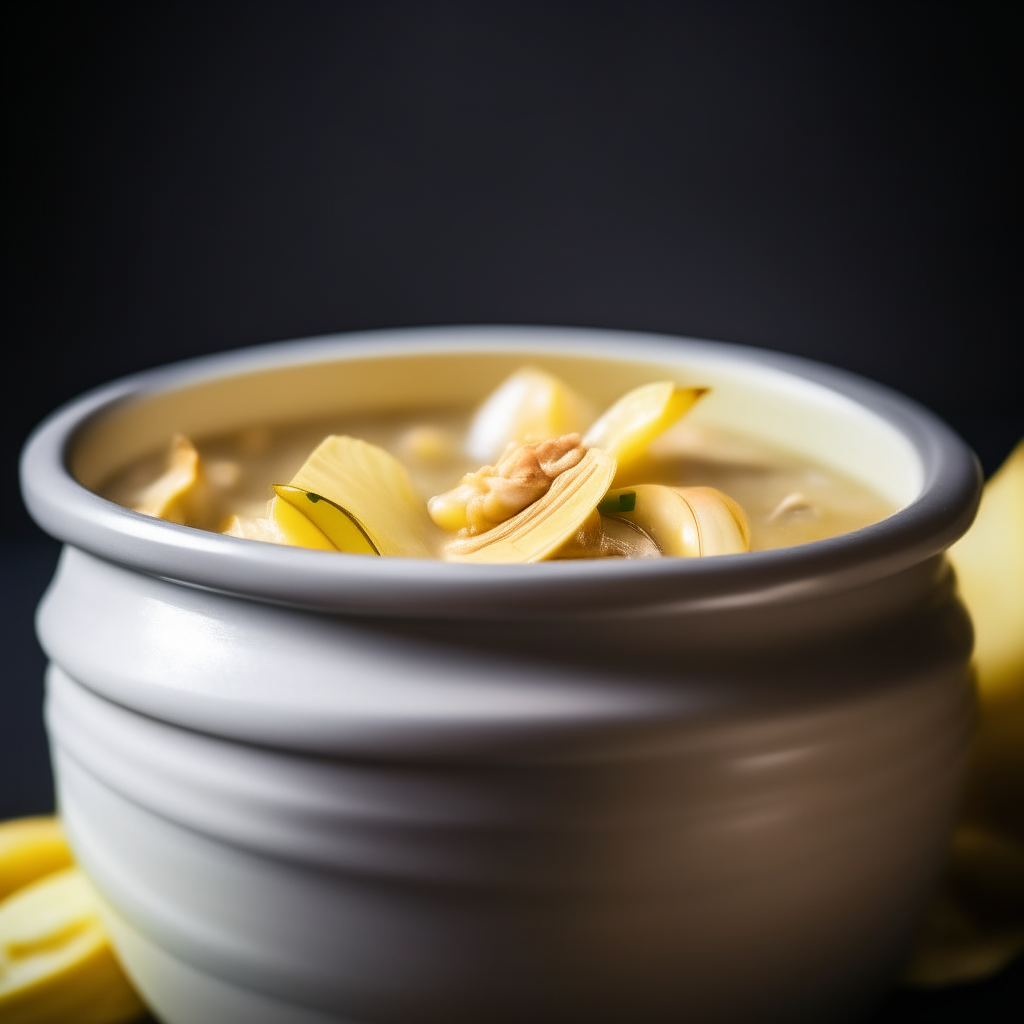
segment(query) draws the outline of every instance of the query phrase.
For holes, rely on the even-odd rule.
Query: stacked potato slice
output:
[[[6,1024],[124,1024],[141,1016],[146,1009],[129,983],[113,953],[99,917],[95,894],[83,873],[74,864],[58,821],[52,817],[22,819],[0,824],[0,1019]]]

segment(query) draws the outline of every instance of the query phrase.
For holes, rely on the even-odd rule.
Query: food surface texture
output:
[[[895,509],[861,484],[837,472],[760,442],[751,423],[732,432],[691,423],[686,416],[709,390],[658,379],[629,391],[603,411],[564,381],[534,367],[524,365],[471,409],[447,409],[376,416],[338,416],[272,426],[252,424],[229,434],[189,438],[169,425],[167,447],[117,473],[100,490],[106,497],[136,511],[184,525],[245,539],[344,553],[498,563],[587,558],[706,557],[785,547],[849,532],[881,520]]]

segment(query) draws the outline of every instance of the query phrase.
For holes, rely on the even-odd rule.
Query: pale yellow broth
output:
[[[742,434],[693,426],[684,420],[654,442],[646,456],[615,480],[616,487],[650,482],[678,486],[714,486],[743,506],[751,527],[751,550],[765,550],[799,544],[853,531],[886,518],[895,508],[868,488],[832,469],[779,450]],[[213,482],[213,509],[209,521],[195,525],[218,532],[233,514],[257,518],[265,515],[272,484],[289,483],[314,448],[329,434],[347,434],[383,447],[404,463],[424,500],[456,485],[464,473],[480,468],[462,453],[461,444],[472,412],[433,412],[398,416],[319,419],[270,428],[255,426],[220,436],[193,439]],[[161,473],[166,455],[161,451],[128,467],[100,488],[102,495],[129,508],[140,490]],[[410,441],[412,432],[427,427],[447,441],[445,454],[427,459],[417,456]],[[788,511],[778,507],[789,499]]]

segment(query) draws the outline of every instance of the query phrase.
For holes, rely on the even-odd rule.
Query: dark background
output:
[[[501,3],[84,3],[35,3],[4,6],[9,187],[8,362],[0,444],[7,473],[28,429],[59,402],[117,375],[194,354],[315,333],[388,326],[464,322],[553,323],[667,331],[781,349],[854,369],[916,397],[976,439],[990,465],[1009,444],[986,440],[1007,419],[1024,415],[1012,357],[1021,345],[1021,35],[1018,3]],[[0,503],[4,536],[28,536],[32,528],[17,502]]]
[[[824,360],[888,383],[924,403],[959,428],[991,472],[1024,431],[1018,351],[1021,347],[1021,21],[1018,3],[319,3],[149,3],[9,3],[2,8],[7,156],[5,349],[0,460],[11,478],[26,432],[58,403],[120,374],[201,353],[316,333],[405,325],[481,322],[569,324],[654,330],[764,346]],[[30,616],[56,556],[15,499],[0,504],[5,695],[0,707],[0,817],[49,810],[53,805],[39,712],[42,658],[31,638]],[[1002,981],[933,998],[896,996],[884,1020],[1007,1021],[1006,998],[1021,995],[1020,962]]]

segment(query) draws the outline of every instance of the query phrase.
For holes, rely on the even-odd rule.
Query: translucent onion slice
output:
[[[208,485],[203,470],[202,462],[198,452],[190,440],[182,434],[175,434],[170,443],[163,473],[140,492],[130,506],[136,511],[182,525],[192,525],[204,521],[209,511]]]
[[[570,433],[580,433],[593,418],[594,412],[590,404],[556,377],[536,368],[527,366],[520,369],[507,378],[479,407],[470,424],[465,447],[467,454],[481,464],[494,463],[510,444],[544,440]]]
[[[279,528],[269,518],[244,516],[236,514],[231,516],[222,527],[221,532],[226,535],[245,539],[277,544],[285,544],[289,543]]]
[[[623,395],[589,428],[583,438],[584,446],[600,448],[614,457],[619,464],[620,469],[642,455],[652,441],[676,422],[709,389],[705,388],[680,388],[670,381],[660,381],[641,386]]]

